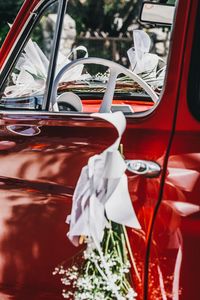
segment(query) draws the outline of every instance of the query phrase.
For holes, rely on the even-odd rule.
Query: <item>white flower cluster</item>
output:
[[[129,273],[130,265],[129,261],[123,262],[121,255],[116,255],[115,251],[109,251],[104,257],[105,260],[112,276],[112,282],[108,280],[106,276],[106,272],[100,256],[97,250],[89,243],[84,253],[84,258],[86,262],[82,270],[79,270],[75,265],[70,268],[66,269],[62,267],[56,268],[53,274],[58,274],[62,277],[61,281],[65,286],[69,286],[73,290],[69,291],[64,289],[63,292],[63,296],[65,299],[84,300],[112,300],[117,299],[112,289],[112,284],[113,282],[117,287],[118,293],[120,296],[120,300],[135,300],[137,295],[131,287],[127,279],[127,274]]]
[[[137,294],[131,286],[130,281],[129,273],[131,265],[130,265],[123,225],[122,226],[113,222],[109,222],[109,226],[105,229],[103,241],[98,247],[91,238],[85,238],[85,242],[87,246],[81,258],[82,264],[77,262],[77,264],[71,267],[65,268],[62,266],[56,268],[53,274],[60,274],[62,284],[66,286],[62,294],[65,299],[82,300],[132,300],[137,299]]]

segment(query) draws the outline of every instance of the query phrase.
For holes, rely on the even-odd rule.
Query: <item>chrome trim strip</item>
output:
[[[70,112],[57,112],[39,111],[29,111],[25,110],[21,111],[11,110],[3,111],[5,110],[0,110],[0,115],[25,115],[23,116],[28,115],[36,116],[34,115],[43,116],[60,116],[79,117],[92,117],[92,113],[94,112],[88,113],[83,113],[77,112],[72,113]],[[154,110],[154,106],[153,108],[143,112],[136,112],[131,115],[125,115],[127,119],[136,119],[144,117],[150,116]]]
[[[57,17],[55,30],[52,48],[47,77],[46,86],[44,97],[42,105],[42,110],[47,110],[48,112],[50,105],[50,99],[52,95],[52,91],[53,83],[55,79],[57,60],[59,50],[61,34],[62,34],[62,29],[65,15],[66,9],[68,2],[68,0],[58,0],[59,2],[58,12]]]

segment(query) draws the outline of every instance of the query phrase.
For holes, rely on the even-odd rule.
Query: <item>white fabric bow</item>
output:
[[[112,145],[99,155],[95,155],[90,158],[87,165],[83,168],[75,190],[71,214],[67,219],[70,224],[70,228],[68,234],[69,238],[75,246],[79,246],[79,239],[81,235],[90,237],[99,245],[102,240],[104,232],[108,219],[122,225],[128,226],[137,229],[141,228],[132,205],[128,189],[127,177],[125,173],[126,169],[126,164],[118,150],[122,135],[126,126],[126,120],[124,116],[120,111],[112,114],[108,113],[102,114],[96,113],[91,115],[105,120],[111,123],[118,130],[118,138]]]
[[[151,40],[149,36],[145,31],[141,30],[134,30],[133,35],[134,47],[130,48],[127,52],[128,57],[130,62],[132,71],[136,73],[137,74],[143,74],[148,73],[148,77],[147,74],[144,78],[144,79],[147,83],[155,89],[155,88],[162,87],[165,76],[166,66],[165,67],[166,64],[162,58],[155,54],[149,53],[151,44]],[[157,70],[159,61],[161,61],[164,66],[161,69]]]
[[[32,96],[39,95],[44,93],[45,86],[47,78],[49,63],[48,59],[37,44],[30,39],[27,44],[16,65],[15,68],[19,72],[18,76],[14,71],[12,74],[12,78],[14,85],[7,87],[4,92],[6,97],[10,97],[10,98],[26,96],[30,93]],[[87,49],[83,46],[79,46],[74,49],[66,56],[59,52],[58,55],[58,62],[56,70],[56,75],[63,67],[63,66],[71,62],[70,57],[71,55],[80,51],[84,53],[83,57],[85,58],[88,57],[88,53]],[[84,65],[80,65],[75,67],[71,70],[65,73],[61,80],[64,82],[79,80],[84,80],[88,78],[89,74],[82,74]]]
[[[156,69],[158,64],[159,58],[156,54],[152,54],[148,52],[150,51],[151,40],[148,34],[142,30],[134,30],[133,33],[134,48],[130,48],[127,52],[131,65],[132,70],[137,74],[140,74],[146,72],[152,72],[151,77],[156,77]]]

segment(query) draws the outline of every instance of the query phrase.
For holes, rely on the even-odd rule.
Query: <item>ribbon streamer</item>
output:
[[[108,219],[119,224],[137,229],[141,228],[134,210],[132,204],[128,189],[127,177],[125,173],[126,169],[126,164],[118,150],[122,135],[126,127],[126,120],[122,112],[117,112],[112,114],[108,113],[102,114],[96,113],[91,115],[91,116],[103,119],[112,124],[116,129],[118,133],[118,137],[112,145],[100,154],[90,157],[87,165],[83,168],[74,193],[71,215],[66,219],[70,224],[70,228],[68,233],[68,237],[75,246],[79,246],[79,239],[82,235],[90,237],[94,240],[96,245],[100,246],[104,234],[104,230],[107,225],[107,221]]]

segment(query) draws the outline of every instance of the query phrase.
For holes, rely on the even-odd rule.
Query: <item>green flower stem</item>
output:
[[[123,252],[123,260],[125,264],[128,260],[126,244],[125,237],[123,233],[121,233],[121,240],[123,249],[122,254]]]
[[[99,273],[103,278],[103,279],[107,281],[107,277],[97,263],[97,262],[94,261],[94,264]]]
[[[107,256],[108,252],[108,249],[110,241],[111,234],[111,230],[110,228],[107,234],[106,242],[105,249],[105,253]]]
[[[113,244],[114,247],[115,245],[115,240],[114,239],[113,230],[111,230],[111,240]]]
[[[89,272],[88,274],[90,266],[91,265],[90,261],[87,261],[86,267],[86,271],[85,271],[88,276]]]
[[[128,236],[125,226],[121,227],[123,228],[124,236],[125,238],[128,251],[132,265],[132,266],[134,269],[136,275],[139,281],[141,282],[141,278],[137,268],[135,260],[133,256],[131,247]]]
[[[116,242],[116,247],[118,255],[120,258],[121,266],[123,263],[123,256],[118,242]]]
[[[105,229],[103,240],[101,244],[101,249],[95,249],[92,239],[88,241],[91,245],[88,244],[84,254],[85,260],[81,268],[78,264],[70,268],[64,270],[63,268],[57,268],[57,273],[61,274],[62,278],[62,283],[67,286],[72,287],[73,291],[69,292],[67,288],[63,293],[63,297],[67,299],[71,299],[71,295],[73,295],[78,299],[85,293],[87,300],[96,299],[100,295],[106,300],[111,300],[116,299],[116,290],[123,299],[127,299],[127,296],[130,290],[134,293],[129,281],[130,278],[128,272],[130,268],[129,257],[129,250],[130,244],[127,243],[126,229],[121,225],[111,222],[110,223],[110,228]],[[112,285],[116,286],[114,289]]]

